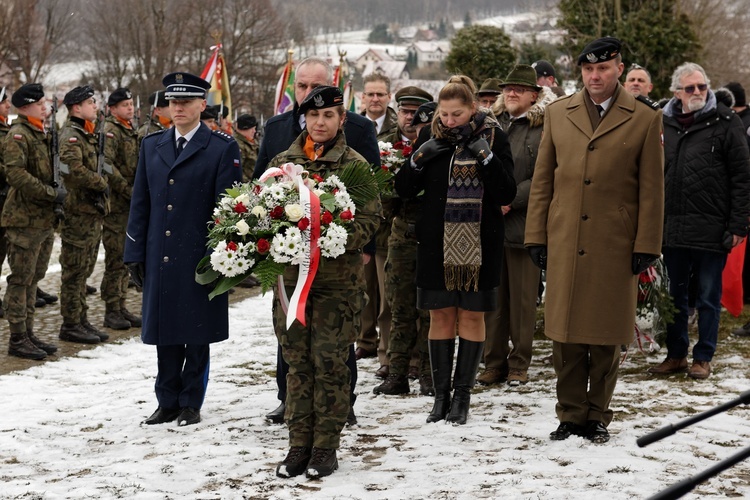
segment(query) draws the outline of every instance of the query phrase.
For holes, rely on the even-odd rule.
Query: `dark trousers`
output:
[[[283,358],[280,343],[277,347],[277,365],[276,378],[278,389],[277,397],[282,402],[286,402],[287,386],[287,382],[286,378],[289,370],[289,366]],[[351,398],[350,400],[352,407],[356,399],[355,391],[357,379],[357,372],[356,359],[354,353],[354,346],[352,343],[349,348],[349,354],[346,363],[350,370],[351,374],[350,380],[351,392]]]
[[[722,282],[722,273],[727,257],[727,253],[681,248],[663,248],[663,254],[670,282],[670,292],[677,310],[673,323],[667,325],[667,356],[671,358],[683,358],[687,356],[689,347],[688,324],[688,291],[692,272],[697,286],[695,305],[698,316],[698,340],[693,349],[693,360],[698,361],[711,361],[717,346],[719,321],[721,308]]]
[[[189,407],[198,409],[202,407],[206,391],[208,380],[210,352],[209,345],[179,345],[157,346],[158,366],[158,372],[155,385],[155,392],[160,407],[174,409]]]

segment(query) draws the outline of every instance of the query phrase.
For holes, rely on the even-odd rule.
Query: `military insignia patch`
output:
[[[113,138],[114,136],[114,134],[110,132],[107,132],[106,135],[107,138]]]
[[[79,140],[75,137],[70,137],[69,139],[69,143],[75,143]]]
[[[14,134],[14,136],[13,136],[15,140],[22,140],[23,138],[24,137],[20,134]]]
[[[240,161],[239,159],[235,159],[234,158],[233,163],[235,167],[239,167],[240,165]]]
[[[590,53],[586,55],[587,60],[592,63],[596,62],[597,61],[597,57],[595,54],[591,53]]]
[[[175,81],[178,83],[183,83],[183,75],[178,73],[178,74],[175,75]]]
[[[319,94],[315,96],[313,100],[314,101],[314,105],[319,108],[323,106],[324,105],[324,101],[323,97]]]

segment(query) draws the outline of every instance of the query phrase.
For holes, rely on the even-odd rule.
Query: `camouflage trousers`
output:
[[[11,228],[6,228],[8,259],[11,272],[7,279],[7,288],[3,303],[5,316],[8,320],[10,333],[22,333],[28,330],[33,330],[37,284],[45,276],[50,258],[54,240],[54,232],[52,228],[47,229],[31,228]]]
[[[0,270],[1,270],[6,258],[8,250],[8,245],[6,236],[6,228],[2,227],[0,230]]]
[[[346,421],[350,407],[350,370],[346,364],[350,347],[360,329],[360,316],[364,298],[362,292],[342,289],[313,288],[310,291],[306,304],[306,327],[296,320],[288,330],[286,326],[286,317],[275,289],[273,308],[273,322],[284,360],[288,363],[286,409],[285,418],[289,432],[289,446],[312,446],[322,448],[338,448],[340,444],[340,435]],[[287,296],[291,297],[293,289],[287,287]]]
[[[61,313],[64,323],[77,324],[87,316],[88,307],[86,301],[86,281],[93,271],[96,262],[99,244],[102,232],[102,216],[89,214],[82,215],[76,214],[66,214],[66,218],[62,226],[61,233],[62,245],[60,257],[61,271],[61,286],[60,303]]]
[[[416,269],[417,241],[412,226],[398,216],[394,219],[389,242],[388,255],[385,267],[385,294],[391,310],[391,327],[388,351],[391,374],[406,375],[414,347],[418,348],[420,374],[431,374],[428,346],[428,337],[430,322],[429,311],[416,308]]]
[[[116,311],[120,310],[120,301],[125,300],[128,288],[129,275],[123,259],[128,217],[128,213],[121,213],[111,212],[104,218],[101,238],[105,251],[105,268],[101,284],[101,297],[109,310]]]

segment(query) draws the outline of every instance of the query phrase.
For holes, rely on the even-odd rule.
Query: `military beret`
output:
[[[495,78],[488,78],[483,82],[481,86],[477,92],[477,95],[488,94],[494,94],[496,95],[502,93],[502,89],[500,87],[500,80]]]
[[[14,92],[11,98],[11,103],[17,108],[18,108],[35,103],[44,98],[44,93],[43,86],[38,83],[26,83]]]
[[[253,116],[249,114],[242,114],[237,118],[236,123],[236,128],[240,130],[248,130],[252,128],[257,126],[257,119]]]
[[[148,100],[150,105],[154,105],[157,107],[168,107],[169,104],[165,97],[165,92],[162,90],[154,92],[150,95]],[[158,94],[158,100],[156,99]],[[156,100],[156,105],[155,103]]]
[[[341,91],[338,87],[328,86],[319,86],[312,90],[299,106],[299,113],[302,114],[306,113],[309,109],[323,109],[343,105],[343,95]]]
[[[407,86],[398,90],[395,95],[395,99],[398,104],[410,104],[419,105],[435,100],[431,94],[420,88],[415,86]]]
[[[536,91],[541,90],[541,87],[537,85],[536,81],[537,77],[536,71],[531,66],[520,64],[514,67],[503,82],[499,83],[502,88],[508,85],[518,85],[532,88]]]
[[[218,119],[218,110],[219,109],[214,106],[207,106],[204,111],[202,111],[200,115],[200,119],[203,120],[214,119],[214,120]]]
[[[595,40],[586,45],[576,61],[579,66],[584,62],[597,63],[608,61],[613,59],[620,53],[621,47],[621,43],[617,38],[611,37],[604,37]]]
[[[132,98],[132,94],[128,88],[119,88],[111,93],[107,101],[107,106],[113,106],[121,102]]]
[[[743,107],[747,105],[746,96],[745,90],[741,84],[737,82],[730,82],[724,86],[733,94],[735,102],[735,107]]]
[[[7,89],[5,86],[0,89],[0,102],[3,102],[8,98]]]
[[[162,82],[166,89],[165,96],[166,100],[177,99],[187,100],[194,99],[201,99],[205,98],[207,92],[211,86],[209,82],[197,76],[188,73],[180,72],[175,72],[167,75],[163,78]]]
[[[551,63],[542,59],[531,64],[531,67],[535,69],[537,77],[556,77],[555,70]]]
[[[413,126],[430,123],[433,119],[434,113],[437,107],[437,103],[431,101],[423,104],[419,106],[414,115],[411,124]]]
[[[63,100],[63,104],[68,106],[78,104],[94,96],[95,93],[93,88],[87,85],[83,86],[78,86],[66,93]]]
[[[227,106],[223,106],[220,104],[214,105],[215,109],[216,107],[217,118],[220,112],[222,118],[227,118],[227,117],[229,113],[229,109]]]

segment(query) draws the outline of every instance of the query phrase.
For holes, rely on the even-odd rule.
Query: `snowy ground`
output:
[[[707,382],[684,380],[684,375],[656,380],[642,374],[660,355],[632,354],[625,364],[613,405],[617,415],[610,427],[613,439],[606,445],[595,445],[578,437],[554,443],[547,436],[557,425],[554,413],[554,377],[551,368],[539,361],[549,350],[548,342],[539,340],[531,373],[532,383],[515,390],[503,386],[476,389],[467,426],[424,423],[432,400],[415,394],[403,397],[373,396],[375,360],[361,361],[357,405],[359,424],[344,431],[337,473],[318,481],[276,478],[273,468],[286,455],[286,427],[267,423],[262,416],[277,405],[274,378],[276,348],[270,322],[270,295],[248,299],[231,307],[231,340],[212,347],[211,381],[200,424],[180,429],[174,423],[150,427],[138,425],[156,407],[152,389],[156,363],[154,348],[133,339],[118,345],[103,345],[80,355],[0,377],[0,498],[64,498],[207,499],[274,498],[397,499],[401,498],[616,499],[645,498],[674,483],[709,467],[750,444],[749,409],[743,406],[709,419],[641,450],[634,440],[650,431],[732,399],[748,388],[747,361],[722,345],[715,367],[717,371]],[[750,476],[746,462],[695,489],[687,498],[750,497]]]

